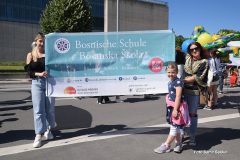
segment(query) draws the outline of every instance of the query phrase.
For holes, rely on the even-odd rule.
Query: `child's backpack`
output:
[[[166,95],[167,112],[167,119],[168,123],[173,124],[174,124],[182,126],[189,126],[191,122],[189,113],[188,106],[186,102],[187,101],[182,101],[180,105],[178,110],[179,112],[179,116],[176,118],[172,117],[172,113],[173,107],[175,102],[169,100],[168,95]]]

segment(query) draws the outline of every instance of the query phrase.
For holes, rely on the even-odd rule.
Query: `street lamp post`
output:
[[[116,15],[116,30],[118,33],[119,27],[119,0],[117,0],[117,4]]]

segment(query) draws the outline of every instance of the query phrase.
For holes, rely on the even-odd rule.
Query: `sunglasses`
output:
[[[195,49],[195,51],[199,50],[199,47],[196,47],[188,50],[191,52],[193,52]]]

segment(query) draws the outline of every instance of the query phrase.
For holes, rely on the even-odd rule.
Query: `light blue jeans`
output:
[[[184,94],[184,97],[187,103],[189,108],[189,112],[191,117],[191,121],[190,130],[189,129],[190,133],[190,137],[192,138],[196,138],[195,137],[197,129],[198,121],[197,111],[200,104],[200,99],[199,95],[194,95]],[[195,114],[197,116],[191,116],[191,114]]]
[[[45,91],[46,93],[46,79],[44,78],[36,78],[32,79],[32,85],[31,89],[32,95],[33,111],[34,121],[35,133],[37,134],[41,134],[45,132],[48,128],[54,128],[56,124],[55,121],[55,98],[51,97],[47,97]]]

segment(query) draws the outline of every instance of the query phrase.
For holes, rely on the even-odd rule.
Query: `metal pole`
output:
[[[119,27],[118,29],[119,25],[119,0],[117,0],[117,9],[116,13],[117,11],[116,16],[116,30],[118,33]]]

